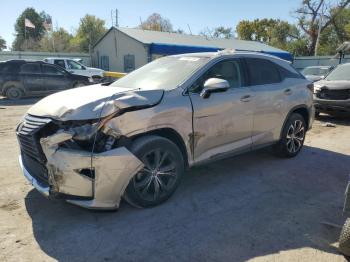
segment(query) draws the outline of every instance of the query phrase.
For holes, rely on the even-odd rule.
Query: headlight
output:
[[[321,85],[314,85],[314,93],[318,93],[321,89],[323,86]]]

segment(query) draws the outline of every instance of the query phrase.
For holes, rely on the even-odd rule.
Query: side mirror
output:
[[[201,91],[200,96],[203,98],[209,98],[210,94],[216,92],[224,92],[230,88],[228,81],[218,78],[211,78],[207,80],[206,80],[204,84],[203,90]]]

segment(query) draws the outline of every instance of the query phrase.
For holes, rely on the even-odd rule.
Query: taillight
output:
[[[313,94],[314,92],[314,84],[312,83],[310,84],[308,84],[307,87]]]

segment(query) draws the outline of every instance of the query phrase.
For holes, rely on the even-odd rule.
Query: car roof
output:
[[[43,59],[46,60],[44,59],[50,60],[75,60],[73,58],[61,57],[50,57]]]
[[[324,69],[322,68],[327,69],[333,67],[331,66],[309,66],[304,68],[321,68]]]
[[[214,58],[225,56],[246,55],[250,57],[263,58],[273,59],[279,61],[290,63],[289,61],[280,58],[269,54],[259,52],[249,51],[245,51],[230,49],[225,49],[225,50],[214,52],[209,52],[191,53],[183,54],[173,55],[173,57],[201,57],[213,59]]]

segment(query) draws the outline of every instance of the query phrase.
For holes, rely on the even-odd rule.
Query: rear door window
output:
[[[62,70],[60,70],[60,68],[50,65],[44,65],[42,66],[43,74],[50,75],[62,75],[64,74]]]
[[[26,63],[21,66],[20,73],[29,74],[41,74],[40,65],[36,63]]]
[[[247,58],[246,61],[248,71],[249,75],[249,82],[251,86],[273,84],[281,82],[281,78],[280,73],[276,66],[272,62],[265,59],[255,58]]]
[[[54,63],[55,64],[63,68],[66,68],[65,63],[65,61],[63,60],[55,60]]]

